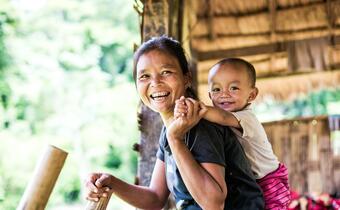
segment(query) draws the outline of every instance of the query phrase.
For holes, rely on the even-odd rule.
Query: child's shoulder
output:
[[[236,116],[240,116],[249,118],[253,118],[257,120],[257,118],[255,114],[251,108],[247,107],[248,108],[245,108],[241,110],[233,112],[231,112],[232,114]]]

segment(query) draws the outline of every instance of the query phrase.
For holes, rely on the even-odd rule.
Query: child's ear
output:
[[[257,96],[258,94],[258,88],[257,87],[253,88],[253,89],[250,94],[248,99],[248,103],[249,102],[253,101]]]

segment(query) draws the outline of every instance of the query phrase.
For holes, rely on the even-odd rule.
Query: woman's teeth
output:
[[[149,96],[153,99],[165,97],[169,95],[171,93],[167,92],[156,92],[158,93],[154,93]]]

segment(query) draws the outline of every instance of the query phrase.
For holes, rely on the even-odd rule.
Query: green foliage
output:
[[[11,62],[10,61],[10,56],[8,55],[7,48],[5,44],[6,35],[4,29],[6,27],[10,25],[14,25],[15,22],[14,19],[10,18],[8,14],[4,11],[0,11],[0,102],[3,108],[6,109],[8,108],[10,95],[11,95],[11,91],[7,81],[6,80],[6,71]]]
[[[335,102],[339,102],[340,94],[340,93],[339,89],[335,88],[336,89],[323,89],[319,91],[309,93],[307,96],[299,98],[287,104],[285,115],[293,117],[308,116],[324,115],[331,114],[328,110],[328,104]]]
[[[136,167],[138,164],[138,158],[137,154],[139,153],[134,152],[132,153],[128,153],[130,154],[129,158],[130,164],[130,170],[132,174],[137,174],[137,167]]]
[[[104,164],[107,168],[114,169],[118,169],[120,166],[122,162],[122,161],[120,157],[121,156],[117,149],[112,145],[109,145],[109,150],[106,156],[106,160]]]
[[[22,195],[45,144],[52,144],[62,148],[70,153],[49,201],[47,209],[62,209],[66,205],[84,205],[82,180],[89,171],[108,171],[132,183],[137,164],[132,154],[130,145],[137,140],[136,109],[138,99],[132,79],[132,67],[133,43],[139,42],[137,14],[133,10],[132,1],[86,0],[61,0],[59,1],[38,1],[34,3],[27,1],[20,1],[20,5],[14,1],[0,1],[0,123],[5,126],[0,126],[0,209],[15,209]],[[15,148],[15,153],[7,148]],[[118,7],[120,12],[114,12]],[[116,202],[111,205],[117,206]]]
[[[276,101],[270,97],[264,100],[264,102],[255,106],[254,109],[257,114],[262,121],[271,121],[285,119],[290,119],[296,117],[302,117],[322,115],[339,114],[339,109],[335,109],[331,107],[339,106],[340,102],[340,92],[339,88],[335,88],[331,89],[323,89],[318,91],[312,92],[307,95],[300,97],[291,101],[284,102]]]
[[[26,119],[26,115],[27,109],[30,105],[30,104],[25,98],[21,97],[16,104],[15,107],[17,111],[16,115],[16,119],[19,120],[24,120]]]
[[[3,74],[4,70],[7,66],[9,62],[9,58],[5,44],[5,36],[4,29],[5,25],[12,23],[12,19],[10,19],[6,13],[2,11],[0,11],[0,75]]]
[[[0,100],[2,107],[6,110],[8,108],[9,104],[9,99],[11,94],[11,90],[8,83],[3,79],[5,78],[1,79],[1,75],[0,77],[0,95],[1,99],[0,97],[1,102]]]
[[[62,193],[64,201],[67,203],[73,203],[77,201],[78,201],[80,194],[81,188],[81,184],[79,178],[76,176],[74,176],[69,179],[65,180],[67,182],[64,186],[60,192]]]

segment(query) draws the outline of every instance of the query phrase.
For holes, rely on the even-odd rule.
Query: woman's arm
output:
[[[227,189],[224,177],[224,167],[217,164],[209,163],[204,163],[200,164],[195,160],[186,146],[179,143],[183,139],[172,141],[176,143],[169,144],[173,153],[173,155],[182,178],[188,190],[194,199],[203,209],[208,210],[214,210],[223,209],[227,193]]]
[[[167,139],[178,168],[185,184],[190,193],[198,204],[204,209],[211,210],[223,209],[227,193],[227,189],[224,176],[224,167],[220,165],[212,163],[204,163],[200,164],[196,161],[184,142],[184,134],[199,121],[199,102],[190,100],[186,102],[188,107],[188,111],[185,116],[180,117],[174,120],[167,129]]]
[[[90,174],[86,186],[88,190],[87,197],[88,200],[98,201],[100,196],[106,197],[111,192],[126,202],[138,208],[145,209],[162,209],[166,202],[169,195],[169,191],[166,184],[165,175],[165,168],[164,164],[161,160],[157,159],[149,187],[133,185],[127,183],[109,174],[99,173]],[[110,192],[106,189],[111,188]]]

